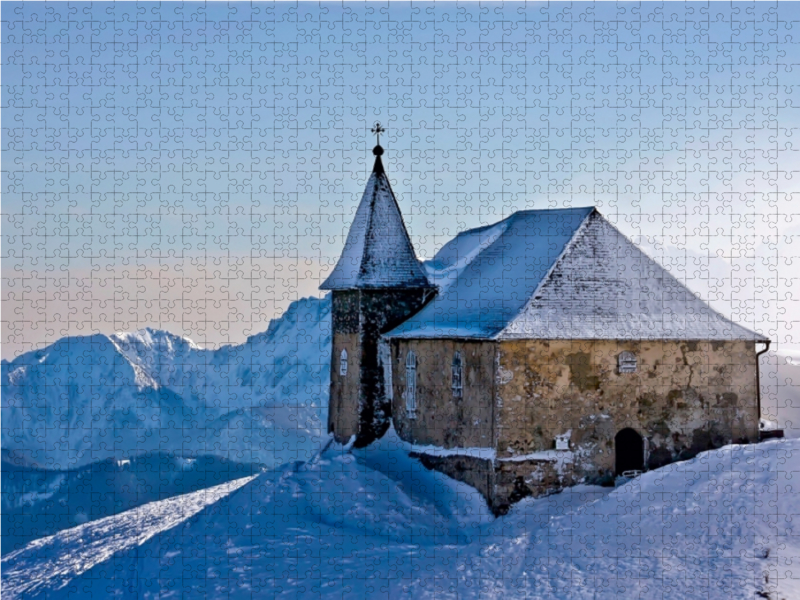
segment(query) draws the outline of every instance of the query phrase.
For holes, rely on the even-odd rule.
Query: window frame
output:
[[[623,351],[618,356],[618,363],[617,368],[619,374],[623,374],[636,373],[638,370],[638,358],[635,353],[628,351]]]
[[[348,372],[349,364],[349,358],[346,349],[342,349],[340,356],[339,375],[342,377],[346,377]]]
[[[404,396],[405,396],[406,415],[410,419],[416,419],[417,406],[416,389],[417,363],[416,353],[411,349],[406,355],[405,366],[406,387]]]
[[[463,398],[463,358],[460,351],[456,351],[453,356],[453,359],[451,363],[451,391],[454,398]]]

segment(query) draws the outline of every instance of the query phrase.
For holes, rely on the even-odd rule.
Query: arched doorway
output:
[[[635,470],[644,471],[644,445],[642,436],[631,428],[625,428],[618,432],[615,437],[616,475],[619,475],[626,471]]]

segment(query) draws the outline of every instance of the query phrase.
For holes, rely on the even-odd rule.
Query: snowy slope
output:
[[[125,514],[103,524],[101,529],[82,540],[71,530],[3,559],[4,597],[18,598],[24,584],[18,574],[29,565],[43,580],[37,585],[42,597],[61,586],[73,598],[107,596],[112,589],[118,597],[299,598],[536,598],[585,599],[638,598],[725,600],[732,598],[800,598],[800,500],[798,479],[800,440],[776,440],[757,445],[730,446],[651,472],[618,489],[579,486],[552,497],[518,503],[507,516],[492,521],[481,500],[466,487],[425,469],[408,458],[408,447],[391,435],[374,448],[349,453],[336,445],[308,464],[289,465],[265,474],[170,529],[156,523],[166,512],[157,504],[139,509],[147,518],[146,530],[161,529],[138,546],[119,542],[124,535],[137,535]],[[98,549],[107,544],[106,560],[98,562]],[[93,566],[88,571],[74,567],[81,560]]]
[[[30,541],[87,522],[116,514],[144,504],[211,487],[262,471],[259,465],[236,463],[217,456],[205,456],[186,458],[164,453],[152,453],[121,460],[110,459],[68,471],[56,471],[17,466],[11,461],[2,460],[1,544],[0,550],[3,554],[20,548]]]
[[[212,350],[200,349],[189,340],[163,331],[147,329],[133,333],[65,338],[40,351],[27,353],[2,364],[2,446],[18,463],[54,469],[72,468],[111,458],[122,459],[148,451],[174,452],[183,455],[215,455],[246,463],[258,462],[271,466],[307,457],[317,445],[327,404],[330,336],[330,301],[310,298],[294,302],[282,317],[272,322],[267,332],[249,338],[244,344]]]
[[[204,508],[251,481],[253,477],[246,477],[211,488],[149,504],[144,507],[130,510],[119,515],[98,520],[74,528],[53,536],[34,541],[23,549],[4,556],[2,560],[2,574],[3,596],[9,598],[33,597],[40,593],[51,598],[68,597],[70,590],[64,588],[76,577],[119,552],[140,545],[151,537],[188,519]],[[100,598],[110,595],[106,592]]]

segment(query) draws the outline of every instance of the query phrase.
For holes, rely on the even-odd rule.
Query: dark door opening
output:
[[[644,446],[642,436],[633,429],[629,428],[625,428],[618,432],[615,438],[616,470],[616,475],[620,475],[624,472],[633,470],[644,471]]]

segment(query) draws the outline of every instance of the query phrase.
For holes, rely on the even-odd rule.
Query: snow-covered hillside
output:
[[[24,598],[35,597],[39,594],[49,598],[70,597],[70,589],[63,589],[75,578],[96,565],[111,558],[116,553],[141,544],[151,537],[184,521],[206,507],[252,480],[251,476],[188,494],[161,501],[151,503],[144,507],[130,510],[116,516],[101,519],[68,530],[57,535],[32,542],[24,549],[4,557],[2,579],[4,597]],[[99,597],[109,597],[115,595],[110,589]]]
[[[113,515],[147,503],[211,487],[262,471],[261,465],[237,463],[218,456],[204,456],[188,458],[165,453],[149,453],[122,460],[108,459],[70,470],[62,471],[20,467],[6,460],[2,460],[2,501],[0,505],[2,520],[0,552],[4,553],[21,548],[27,542],[90,521]]]
[[[335,445],[308,463],[288,465],[264,474],[180,522],[158,502],[127,513],[38,541],[2,559],[4,598],[39,597],[208,598],[495,598],[594,599],[639,598],[725,600],[732,598],[800,598],[800,533],[799,440],[775,440],[756,445],[730,446],[646,474],[617,489],[579,486],[545,499],[522,501],[506,516],[493,521],[480,498],[467,487],[425,469],[408,456],[408,448],[391,433],[376,446],[354,452]],[[189,495],[186,506],[196,506],[196,495]],[[35,588],[26,574],[37,578]]]
[[[294,302],[282,317],[273,321],[265,333],[250,337],[244,344],[212,350],[200,349],[189,340],[166,332],[147,329],[133,333],[65,338],[40,351],[27,353],[2,364],[2,449],[19,464],[55,469],[73,468],[107,459],[124,459],[148,451],[172,452],[182,455],[215,455],[243,463],[262,463],[270,467],[305,458],[317,447],[327,404],[330,334],[330,300],[309,298]]]

